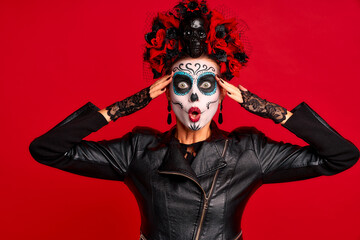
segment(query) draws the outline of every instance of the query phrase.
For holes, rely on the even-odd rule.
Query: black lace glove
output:
[[[240,91],[243,99],[243,103],[240,103],[240,105],[250,112],[265,118],[269,118],[273,120],[276,124],[280,123],[284,120],[286,119],[287,110],[284,108],[274,103],[269,102],[248,91],[244,91],[239,88]]]
[[[150,96],[150,86],[129,97],[121,101],[119,101],[105,108],[108,110],[107,113],[110,117],[111,120],[115,122],[119,117],[125,116],[133,113],[145,107],[152,99]]]

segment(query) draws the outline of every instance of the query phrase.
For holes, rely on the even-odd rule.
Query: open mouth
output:
[[[191,107],[193,108],[190,108],[188,112],[189,118],[192,122],[196,122],[199,121],[201,114],[201,113],[200,109],[196,107]]]

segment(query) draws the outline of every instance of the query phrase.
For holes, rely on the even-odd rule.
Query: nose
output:
[[[190,40],[191,44],[193,44],[200,45],[200,41],[199,41],[198,37],[192,37]]]
[[[197,93],[192,93],[190,97],[191,102],[194,102],[199,100],[198,97]]]

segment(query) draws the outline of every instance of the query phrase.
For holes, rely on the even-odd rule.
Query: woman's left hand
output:
[[[216,76],[216,79],[220,86],[226,91],[228,96],[238,102],[243,108],[252,113],[262,117],[272,119],[275,123],[279,123],[284,124],[287,120],[293,113],[287,111],[286,109],[279,105],[271,102],[269,102],[265,99],[263,99],[256,95],[252,93],[245,88],[240,85],[236,87],[220,78],[220,77]]]
[[[215,77],[218,83],[226,92],[228,96],[239,103],[243,103],[243,99],[242,94],[240,90],[245,91],[247,91],[247,89],[240,85],[237,87],[225,81],[221,78],[216,75]]]

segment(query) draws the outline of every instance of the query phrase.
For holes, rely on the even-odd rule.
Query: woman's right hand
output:
[[[166,87],[171,83],[173,75],[173,71],[171,74],[167,75],[166,75],[162,77],[153,84],[150,87],[150,91],[149,91],[151,99],[153,99],[157,97],[166,91]]]
[[[150,86],[121,101],[116,102],[113,104],[99,111],[105,118],[108,122],[113,121],[115,122],[118,118],[124,116],[129,115],[143,108],[148,105],[150,101],[166,91],[166,87],[172,80],[173,73],[170,75],[166,75],[162,77]]]

